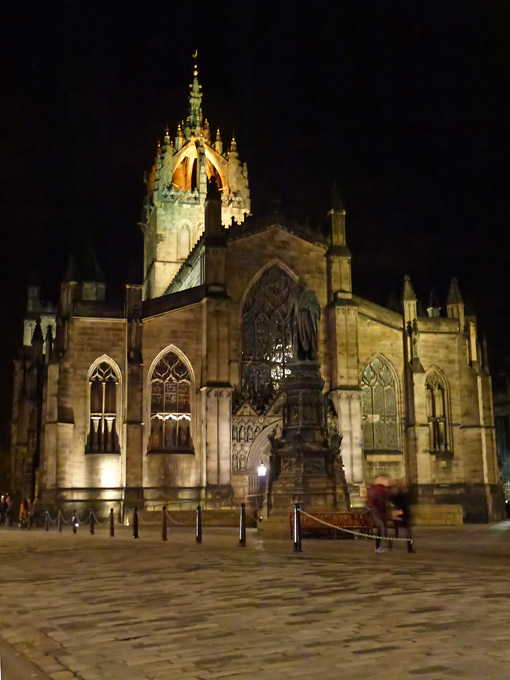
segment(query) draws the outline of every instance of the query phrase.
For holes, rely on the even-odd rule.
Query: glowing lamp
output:
[[[267,472],[267,469],[263,462],[261,461],[260,465],[258,466],[257,471],[258,477],[265,477]]]

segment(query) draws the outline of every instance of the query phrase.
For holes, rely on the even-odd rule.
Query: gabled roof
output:
[[[312,244],[327,248],[330,244],[330,239],[318,230],[311,229],[310,227],[289,221],[281,214],[275,214],[265,218],[256,220],[252,217],[248,217],[243,224],[231,226],[227,233],[227,243],[259,234],[275,229],[288,233]]]

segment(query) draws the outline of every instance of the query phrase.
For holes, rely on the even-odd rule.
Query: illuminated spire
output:
[[[404,302],[407,301],[416,301],[416,296],[412,285],[411,280],[409,275],[405,275],[404,280],[404,285],[403,298]]]
[[[230,146],[230,153],[236,153],[237,155],[237,145],[235,137],[235,136],[233,133],[232,140]]]
[[[193,132],[202,125],[202,114],[201,103],[202,99],[201,86],[198,81],[198,68],[197,61],[198,53],[196,49],[193,55],[194,62],[193,77],[193,82],[190,86],[190,96],[189,100],[190,102],[189,125]]]
[[[221,155],[223,154],[223,146],[220,134],[220,130],[218,126],[216,134],[215,146],[215,150]]]

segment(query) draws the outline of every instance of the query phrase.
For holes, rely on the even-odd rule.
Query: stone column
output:
[[[142,333],[143,329],[141,312],[142,306],[142,286],[129,284],[126,288],[126,350],[127,360],[126,381],[124,393],[125,401],[125,490],[124,498],[127,504],[143,504],[143,402],[145,391],[143,381],[142,348]]]

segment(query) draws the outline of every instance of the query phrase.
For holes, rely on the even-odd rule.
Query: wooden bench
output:
[[[301,513],[300,515],[301,537],[314,536],[320,536],[338,538],[352,537],[352,534],[341,531],[340,529],[345,529],[366,534],[372,534],[374,527],[371,517],[367,512],[362,510],[350,512],[322,511],[313,512],[314,518],[308,516]],[[294,524],[294,513],[290,512],[290,525],[291,537],[293,536]],[[328,526],[317,520],[320,520],[340,528],[339,529]]]

